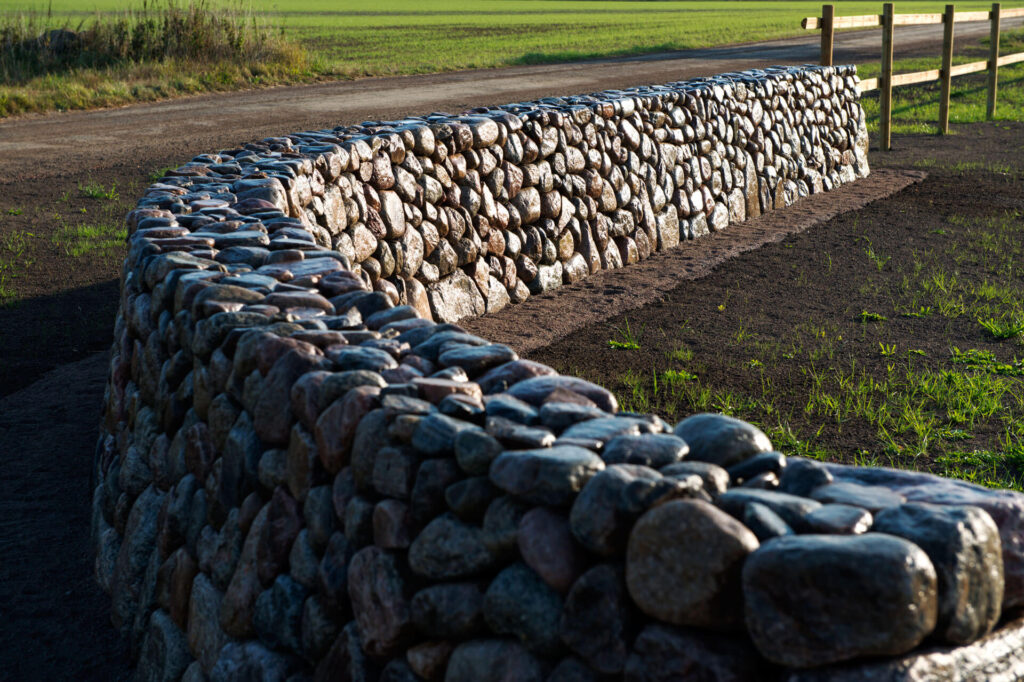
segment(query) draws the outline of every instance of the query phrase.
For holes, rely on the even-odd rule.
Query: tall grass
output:
[[[81,108],[141,99],[153,99],[177,93],[240,87],[268,80],[296,80],[315,71],[305,50],[265,24],[258,14],[238,5],[229,7],[200,0],[159,0],[117,13],[95,14],[71,23],[70,17],[55,18],[50,12],[28,11],[0,15],[0,116],[40,109]]]

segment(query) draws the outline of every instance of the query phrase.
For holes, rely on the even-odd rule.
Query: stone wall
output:
[[[1005,609],[1024,606],[1024,503],[1022,496],[897,472],[833,468],[776,454],[762,432],[724,416],[695,416],[672,428],[654,415],[623,414],[607,390],[526,360],[451,323],[636,258],[867,173],[864,124],[851,67],[766,70],[647,88],[273,138],[193,160],[154,184],[127,219],[130,234],[97,459],[93,522],[97,580],[112,595],[114,624],[131,640],[141,680],[573,680],[759,679],[869,656],[906,654],[930,637],[951,647],[985,639]]]

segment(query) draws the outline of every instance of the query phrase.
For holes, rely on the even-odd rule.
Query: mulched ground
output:
[[[105,357],[117,303],[116,263],[92,265],[57,257],[32,286],[33,296],[14,308],[0,310],[0,335],[4,356],[0,368],[0,430],[3,465],[0,482],[0,679],[79,680],[120,680],[128,677],[127,653],[109,625],[109,602],[92,583],[88,524],[91,493],[89,475],[103,389]],[[731,352],[721,338],[734,334],[739,321],[761,333],[784,332],[812,310],[842,316],[862,305],[854,289],[826,284],[794,290],[792,266],[800,263],[813,283],[818,253],[830,251],[834,262],[850,260],[843,277],[860,277],[853,261],[865,261],[862,247],[851,245],[852,225],[859,215],[858,231],[871,230],[874,243],[898,257],[909,241],[933,239],[919,227],[949,212],[980,216],[998,206],[1024,207],[1024,189],[1002,176],[983,172],[953,173],[929,166],[926,182],[772,244],[724,261],[705,277],[664,291],[666,298],[629,317],[646,325],[640,355],[608,352],[607,343],[623,320],[595,323],[529,355],[567,370],[581,370],[613,382],[627,361],[646,371],[658,349],[646,331],[687,322],[703,334],[694,349],[711,367],[717,355]],[[947,138],[930,137],[896,138],[897,151],[884,157],[873,153],[873,166],[909,169],[926,158],[944,163],[969,160],[1018,165],[1024,156],[1024,125],[975,125]],[[46,211],[120,211],[115,201],[107,209],[94,201],[41,191],[40,196],[15,199],[25,203],[37,202],[44,210],[24,218],[24,230],[44,227]],[[531,311],[523,307],[506,310],[492,319],[510,329],[529,328]],[[69,186],[92,179],[106,184],[130,174],[145,178],[144,167],[123,167],[118,175],[91,178],[86,170],[71,179]],[[945,332],[935,327],[907,327],[918,346]],[[40,242],[33,254],[46,259],[46,242]],[[725,312],[716,312],[727,291],[731,292]],[[572,316],[577,311],[568,307],[551,313]],[[135,196],[130,187],[122,187],[122,198]],[[722,376],[714,381],[741,381],[740,377]]]

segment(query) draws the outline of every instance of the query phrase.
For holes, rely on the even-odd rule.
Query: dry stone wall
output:
[[[867,657],[906,655],[929,637],[947,647],[984,642],[1004,611],[1024,605],[1024,497],[918,475],[832,467],[781,455],[757,428],[720,415],[696,415],[672,427],[656,416],[622,413],[608,390],[519,357],[511,348],[468,334],[454,322],[636,258],[867,173],[864,126],[852,67],[763,70],[654,87],[293,135],[199,157],[153,184],[127,219],[130,234],[96,464],[93,523],[97,580],[112,595],[112,620],[131,642],[140,680],[581,681],[593,680],[766,679]]]

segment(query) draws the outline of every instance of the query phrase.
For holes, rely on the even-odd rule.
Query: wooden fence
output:
[[[999,56],[1000,19],[1024,16],[1024,8],[1001,10],[1000,3],[993,3],[991,11],[955,12],[955,5],[947,5],[942,14],[894,14],[894,3],[884,3],[882,14],[838,17],[834,16],[834,4],[823,5],[821,17],[809,17],[802,20],[802,28],[821,31],[821,65],[832,65],[834,29],[877,27],[883,28],[882,39],[881,72],[879,78],[864,79],[859,86],[861,93],[880,89],[880,131],[879,148],[884,151],[891,150],[892,87],[940,80],[942,84],[938,127],[941,134],[948,133],[951,78],[988,70],[987,103],[987,117],[991,119],[996,109],[999,67],[1024,61],[1024,52]],[[924,24],[943,24],[942,67],[938,69],[893,75],[893,49],[894,27],[900,25],[920,25]],[[954,34],[954,23],[988,20],[991,24],[989,60],[952,66]]]

